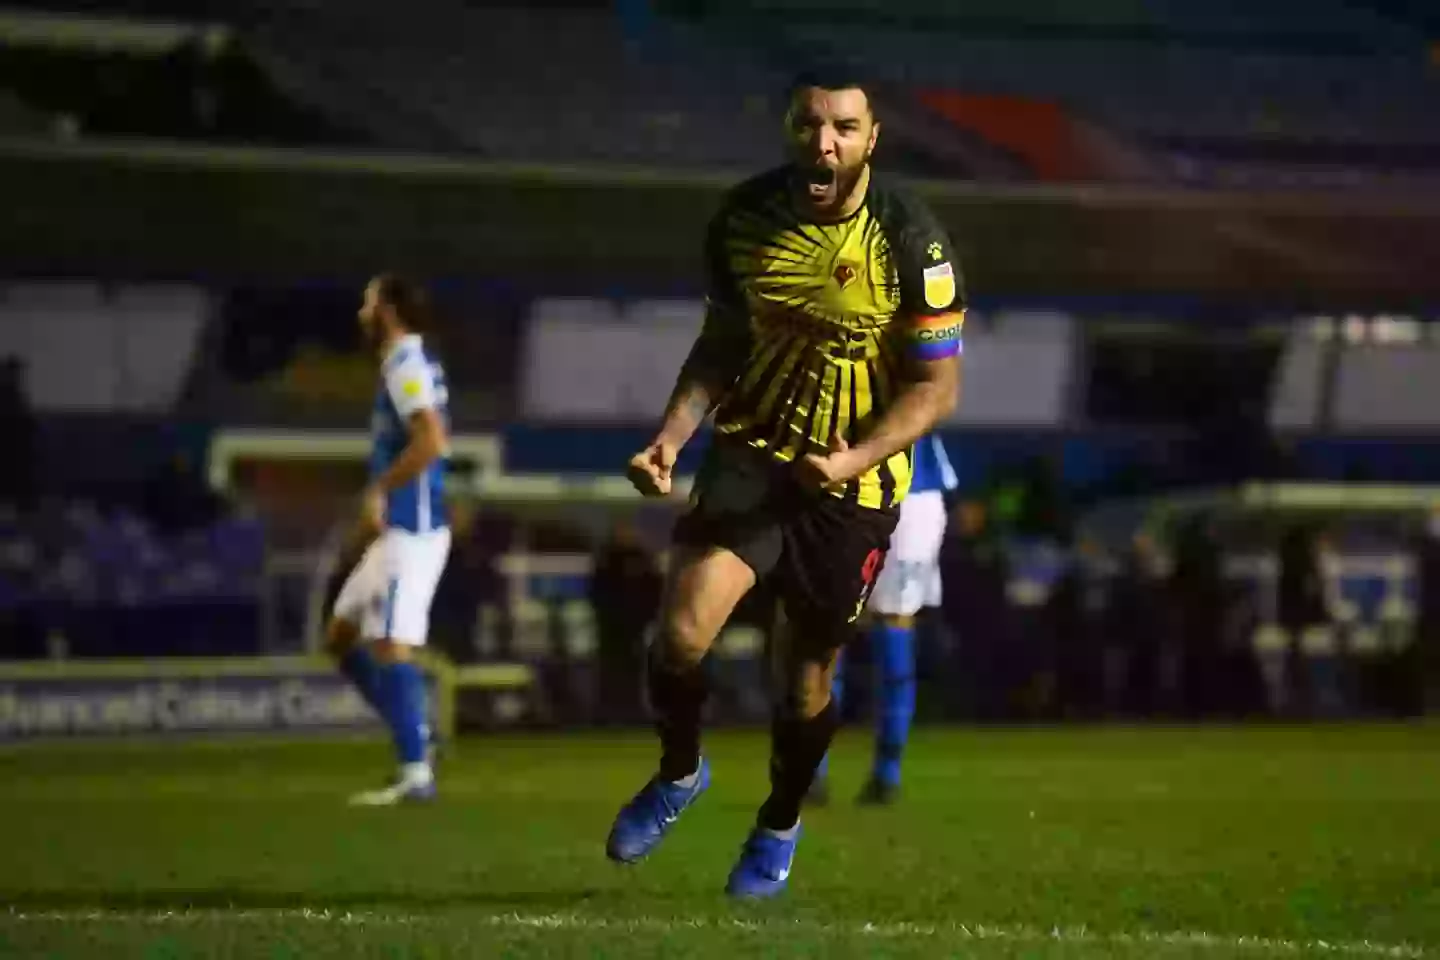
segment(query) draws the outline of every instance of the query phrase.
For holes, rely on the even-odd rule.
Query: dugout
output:
[[[1229,613],[1246,619],[1250,646],[1264,673],[1273,712],[1292,713],[1291,692],[1295,675],[1305,675],[1315,691],[1314,713],[1408,713],[1418,709],[1421,686],[1416,626],[1419,601],[1414,545],[1424,519],[1440,502],[1440,487],[1399,484],[1258,483],[1115,503],[1097,508],[1080,521],[1081,535],[1115,553],[1137,532],[1146,532],[1163,544],[1173,544],[1178,531],[1193,518],[1206,518],[1221,547],[1226,578],[1236,588],[1243,608]],[[1326,619],[1298,631],[1284,629],[1278,604],[1279,545],[1287,533],[1302,525],[1324,536],[1318,560],[1325,591]]]

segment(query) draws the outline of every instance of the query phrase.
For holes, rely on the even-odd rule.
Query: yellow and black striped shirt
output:
[[[795,208],[787,170],[781,167],[732,188],[711,223],[707,238],[708,302],[705,334],[733,341],[743,327],[748,360],[716,411],[716,431],[766,450],[782,462],[823,450],[837,431],[849,443],[857,443],[893,400],[909,359],[939,359],[959,352],[964,297],[961,276],[949,239],[928,208],[916,198],[872,175],[863,205],[851,216],[835,223],[808,222]],[[909,490],[911,476],[910,452],[905,450],[848,484],[836,494],[871,509],[897,506]]]

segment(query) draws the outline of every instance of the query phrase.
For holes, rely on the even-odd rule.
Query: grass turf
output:
[[[462,740],[442,764],[442,799],[424,808],[348,809],[343,799],[388,772],[387,750],[380,742],[290,743],[243,741],[26,745],[0,751],[0,956],[81,957],[825,957],[1091,957],[1440,956],[1440,726],[1312,727],[1308,728],[918,732],[907,760],[905,796],[893,810],[853,807],[869,750],[862,730],[842,736],[832,760],[835,803],[809,813],[789,892],[782,902],[736,907],[722,897],[724,878],[764,791],[766,741],[756,733],[713,734],[707,742],[717,783],[649,861],[631,869],[608,864],[601,853],[610,818],[650,770],[655,751],[648,737],[526,736]]]

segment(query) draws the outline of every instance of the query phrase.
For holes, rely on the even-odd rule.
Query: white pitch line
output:
[[[528,914],[512,913],[471,917],[455,913],[411,914],[300,908],[156,911],[88,910],[30,911],[12,909],[0,915],[0,921],[102,924],[180,925],[203,922],[255,922],[296,921],[347,926],[404,927],[460,917],[481,926],[622,933],[642,931],[669,933],[687,929],[757,933],[787,933],[898,939],[927,939],[1027,943],[1058,942],[1070,944],[1175,946],[1280,955],[1329,955],[1419,960],[1432,955],[1424,946],[1363,940],[1335,941],[1222,934],[1199,931],[1096,931],[1081,927],[949,923],[943,924],[892,922],[829,923],[806,920],[753,921],[733,918],[670,919],[657,917],[608,918],[569,914]]]

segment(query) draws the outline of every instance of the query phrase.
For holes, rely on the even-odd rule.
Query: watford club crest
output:
[[[852,265],[845,263],[840,263],[834,268],[833,276],[838,286],[842,289],[846,288],[854,279],[856,275],[856,270]]]

